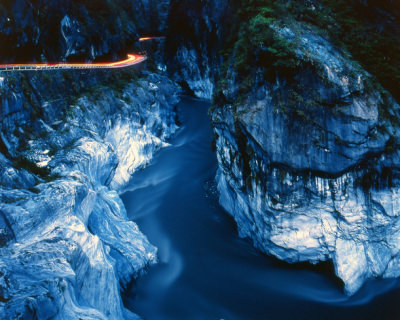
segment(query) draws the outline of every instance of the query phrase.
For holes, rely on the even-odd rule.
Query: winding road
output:
[[[92,63],[91,62],[85,63],[46,63],[10,64],[0,64],[0,71],[39,71],[46,70],[69,69],[108,69],[123,68],[132,66],[143,62],[147,59],[147,55],[133,54],[128,54],[127,59],[119,61],[114,62]],[[143,37],[139,38],[139,42],[150,40],[158,39],[162,39],[165,37]]]

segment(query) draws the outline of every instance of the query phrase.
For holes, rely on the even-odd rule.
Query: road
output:
[[[108,69],[123,68],[127,67],[141,63],[147,59],[147,55],[132,54],[128,54],[127,59],[119,61],[111,62],[94,63],[90,62],[86,63],[67,63],[63,62],[59,63],[38,63],[16,64],[0,64],[0,71],[39,71],[46,70],[69,69]],[[139,42],[150,40],[162,39],[165,37],[143,37],[139,38]]]

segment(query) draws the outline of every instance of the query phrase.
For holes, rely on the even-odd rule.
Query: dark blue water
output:
[[[218,204],[209,188],[214,178],[217,165],[216,158],[210,149],[211,133],[207,112],[210,103],[186,98],[178,107],[182,128],[168,147],[157,154],[150,166],[135,175],[129,191],[122,196],[131,219],[137,222],[140,228],[159,249],[160,263],[154,267],[125,293],[124,302],[127,307],[147,320],[188,319],[390,319],[400,319],[400,286],[397,280],[377,280],[368,282],[356,295],[350,298],[345,296],[328,263],[318,267],[287,265],[257,252],[248,241],[238,238],[234,221]]]

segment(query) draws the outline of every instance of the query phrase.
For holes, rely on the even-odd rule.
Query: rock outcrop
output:
[[[132,173],[145,165],[156,150],[164,146],[176,129],[174,107],[178,100],[178,88],[165,77],[154,74],[145,74],[118,90],[97,86],[69,105],[65,103],[64,110],[52,98],[44,83],[46,76],[36,74],[4,77],[2,85],[3,98],[1,106],[2,158],[0,170],[0,267],[0,313],[3,318],[76,319],[128,319],[137,317],[123,307],[120,292],[127,283],[138,276],[150,265],[157,261],[157,250],[139,230],[135,223],[127,219],[125,208],[118,194],[127,183]],[[33,87],[29,92],[40,98],[29,100],[21,88],[21,84]],[[53,73],[53,82],[61,84],[63,77],[61,73]],[[87,89],[92,78],[83,77],[79,81],[87,81],[83,87]],[[28,103],[43,100],[43,104],[33,107]],[[64,86],[76,86],[75,78]]]
[[[170,10],[168,28],[168,36],[166,50],[166,54],[169,66],[168,70],[174,80],[191,93],[198,97],[206,99],[211,99],[214,89],[215,80],[218,74],[221,58],[219,52],[225,42],[226,29],[228,28],[230,14],[232,10],[232,1],[225,0],[211,1],[201,1],[197,0],[189,2],[178,0],[172,0],[170,4]]]
[[[35,1],[20,0],[16,1],[6,1],[0,4],[0,47],[8,49],[0,51],[0,61],[9,62],[45,61],[54,62],[79,60],[79,61],[125,57],[127,52],[135,48],[135,42],[141,34],[159,34],[165,32],[169,7],[169,0],[158,1],[152,0],[118,0],[114,1],[92,0],[77,1],[69,0],[64,1],[56,0],[51,1],[43,0]]]
[[[254,85],[243,100],[238,99],[239,83],[238,74],[233,71],[229,73],[212,114],[219,165],[217,179],[221,205],[235,217],[241,236],[251,238],[258,249],[291,263],[306,261],[313,263],[332,259],[338,277],[342,279],[347,293],[354,294],[369,277],[398,277],[400,268],[400,212],[398,171],[400,167],[399,138],[399,106],[391,97],[371,81],[371,76],[344,51],[303,25],[297,25],[295,32],[289,27],[272,26],[276,36],[296,44],[295,55],[298,65],[290,77],[278,70],[274,81],[267,79],[261,69],[255,75]]]

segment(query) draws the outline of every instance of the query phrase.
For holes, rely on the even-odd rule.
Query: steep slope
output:
[[[123,203],[118,195],[134,171],[144,166],[155,151],[163,146],[176,129],[173,107],[177,102],[178,88],[162,75],[146,74],[117,89],[91,85],[92,79],[102,79],[99,74],[95,77],[88,78],[70,71],[71,80],[66,84],[62,73],[53,73],[51,79],[53,86],[61,88],[72,84],[81,83],[83,88],[92,88],[91,94],[87,91],[72,103],[60,91],[49,91],[46,74],[12,75],[2,79],[2,150],[0,172],[1,181],[0,228],[0,261],[1,269],[0,314],[7,319],[51,318],[64,319],[112,319],[135,318],[121,305],[120,290],[133,278],[139,276],[147,266],[156,262],[156,250],[139,230],[135,223],[128,221]],[[43,103],[38,107],[33,107],[22,89],[26,81],[32,88],[28,92]],[[59,99],[53,96],[57,92]]]
[[[228,27],[230,23],[229,19],[233,10],[231,1],[226,0],[208,1],[199,1],[201,0],[190,1],[172,0],[170,4],[170,9],[168,21],[168,35],[166,47],[166,57],[168,62],[168,70],[173,79],[189,92],[199,97],[207,99],[211,99],[221,59],[219,52],[223,47]]]
[[[165,145],[176,129],[174,106],[178,101],[179,88],[164,76],[142,71],[137,67],[124,70],[102,71],[61,71],[4,73],[0,77],[0,319],[128,319],[137,317],[123,307],[120,294],[126,284],[142,274],[147,267],[157,261],[157,250],[139,230],[134,222],[128,221],[125,209],[119,195],[134,172],[147,164],[154,152]],[[116,59],[134,47],[139,34],[159,34],[165,29],[169,1],[21,1],[4,1],[0,5],[0,42],[3,49],[0,53],[0,60],[4,62],[59,61]]]
[[[216,140],[219,169],[217,178],[221,204],[235,217],[241,235],[252,239],[256,247],[287,262],[307,261],[314,263],[332,259],[337,275],[344,281],[346,293],[352,294],[370,277],[397,277],[399,273],[399,193],[399,107],[388,91],[397,96],[399,69],[390,61],[396,61],[400,44],[398,40],[398,13],[392,3],[357,2],[307,1],[295,2],[247,1],[236,14],[237,23],[225,48],[225,58],[214,95],[214,107],[211,114]],[[358,42],[359,38],[367,39],[362,43]],[[365,11],[354,12],[354,8]]]
[[[28,0],[20,0],[16,1],[5,1],[0,4],[0,47],[8,49],[0,51],[0,61],[10,62],[15,61],[19,62],[47,60],[51,62],[81,60],[107,59],[123,56],[134,47],[135,41],[141,33],[154,34],[162,33],[166,26],[166,20],[168,15],[169,1],[139,0],[118,1],[102,0],[86,0],[82,1],[70,0],[57,0],[53,1],[43,0],[32,1]]]

